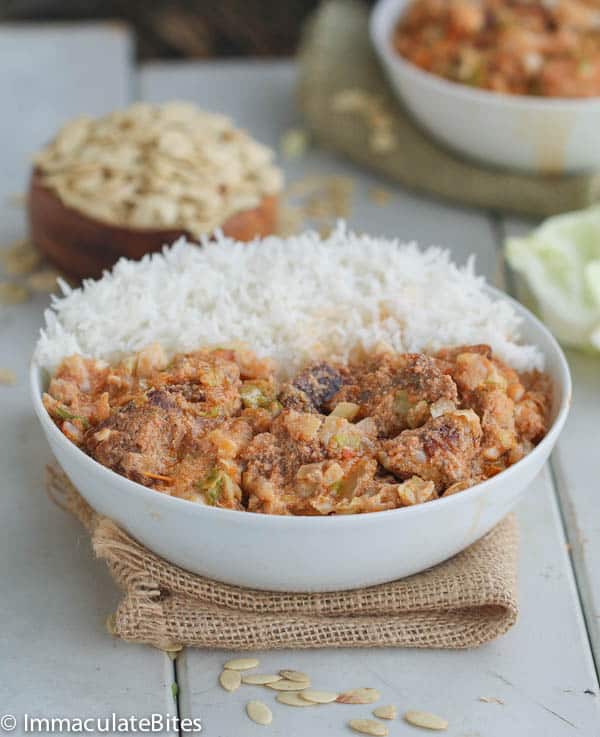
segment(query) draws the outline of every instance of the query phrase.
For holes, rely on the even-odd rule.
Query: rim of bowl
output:
[[[396,23],[411,0],[378,0],[371,10],[369,22],[371,41],[381,60],[400,74],[407,74],[420,83],[428,85],[435,91],[451,94],[456,97],[493,106],[502,107],[512,106],[519,109],[538,110],[542,112],[554,109],[562,109],[573,112],[591,108],[600,110],[600,96],[572,98],[564,97],[538,97],[530,95],[518,95],[511,93],[501,93],[490,90],[475,88],[449,80],[422,69],[398,54],[391,43],[392,31]]]
[[[330,525],[349,525],[373,523],[377,520],[400,514],[405,518],[419,514],[425,514],[434,506],[458,504],[486,493],[493,493],[497,486],[509,482],[519,471],[521,464],[530,462],[534,457],[552,449],[565,423],[571,403],[572,387],[570,372],[564,353],[555,338],[541,321],[519,302],[500,290],[486,284],[484,288],[495,299],[509,301],[521,317],[532,323],[548,339],[550,348],[544,355],[548,358],[552,353],[557,361],[557,387],[560,393],[558,407],[553,423],[545,437],[527,456],[495,476],[449,497],[436,499],[423,504],[376,512],[351,515],[310,516],[306,515],[270,515],[218,508],[167,495],[133,481],[104,466],[86,454],[63,434],[51,419],[41,401],[42,385],[41,379],[43,370],[32,357],[30,365],[30,388],[34,409],[43,428],[75,455],[80,454],[80,460],[89,465],[89,472],[103,477],[107,484],[117,484],[143,499],[151,499],[168,506],[201,515],[216,516],[233,522],[249,524],[286,525],[290,526],[319,524]]]

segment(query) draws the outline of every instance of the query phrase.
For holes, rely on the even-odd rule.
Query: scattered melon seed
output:
[[[29,293],[27,289],[21,285],[9,282],[0,282],[0,304],[7,305],[14,305],[28,301]]]
[[[282,692],[277,695],[276,700],[280,703],[291,706],[298,707],[304,707],[315,706],[316,704],[303,698],[301,694],[297,692]]]
[[[305,700],[314,703],[321,704],[332,703],[338,698],[338,694],[334,692],[325,691],[310,689],[302,691],[300,695]]]
[[[60,273],[52,269],[46,269],[32,274],[27,277],[27,284],[34,292],[50,293],[56,290],[57,286],[57,280],[60,276]]]
[[[397,144],[397,140],[392,131],[385,129],[379,129],[381,130],[376,130],[369,136],[369,148],[375,153],[386,153],[396,148]]]
[[[223,689],[229,692],[232,692],[239,688],[241,684],[241,676],[239,671],[231,670],[224,669],[219,677],[219,682]]]
[[[281,676],[274,674],[248,674],[250,675],[243,676],[241,680],[243,684],[254,685],[267,685],[267,684],[282,680]]]
[[[442,731],[448,729],[448,721],[432,713],[417,711],[413,710],[405,713],[404,718],[406,721],[414,726],[421,727],[426,729]]]
[[[14,385],[16,382],[16,375],[12,370],[0,368],[0,385]]]
[[[224,664],[224,668],[229,670],[242,671],[251,669],[257,667],[259,664],[259,660],[255,658],[240,658],[234,659],[228,661]]]
[[[308,137],[306,131],[297,128],[295,129],[290,129],[283,134],[280,143],[280,148],[284,157],[289,159],[298,158],[305,154],[309,144]]]
[[[388,734],[388,730],[386,726],[381,723],[371,719],[351,719],[348,723],[351,729],[362,734],[372,735],[374,737],[386,737]]]
[[[310,686],[310,682],[296,682],[288,680],[284,679],[277,681],[266,684],[265,685],[269,688],[279,691],[299,691],[307,688]]]
[[[291,681],[303,683],[309,682],[310,680],[309,676],[302,672],[297,671],[293,670],[280,670],[279,673],[283,678]]]
[[[29,274],[36,269],[41,260],[41,255],[31,244],[27,239],[20,239],[15,241],[7,248],[2,250],[0,254],[6,273],[13,276]]]
[[[369,191],[369,197],[372,202],[379,206],[383,206],[388,205],[390,201],[392,196],[390,192],[386,190],[379,188],[374,188]]]
[[[172,661],[176,660],[183,650],[183,645],[172,643],[170,643],[160,648]]]
[[[381,719],[385,719],[392,720],[397,717],[397,708],[393,705],[385,705],[377,707],[373,710],[373,715]]]
[[[109,614],[105,621],[106,630],[107,630],[109,634],[114,635],[116,634],[116,623],[114,614]]]
[[[246,706],[246,711],[249,718],[257,724],[266,726],[272,722],[272,713],[268,706],[259,701],[249,701]]]
[[[505,702],[500,698],[499,697],[485,696],[481,696],[480,698],[479,696],[479,701],[486,703],[495,703],[500,705],[504,705]]]
[[[339,703],[354,704],[368,704],[373,703],[380,698],[380,694],[376,689],[370,688],[357,688],[341,693],[336,700]]]

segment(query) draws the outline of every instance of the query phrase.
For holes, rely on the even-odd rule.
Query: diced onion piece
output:
[[[358,413],[360,408],[357,404],[350,402],[341,402],[336,405],[335,409],[331,412],[331,416],[340,417],[352,421],[356,417]]]
[[[430,409],[431,417],[434,419],[444,414],[452,412],[456,409],[455,404],[450,400],[443,398],[431,404]]]

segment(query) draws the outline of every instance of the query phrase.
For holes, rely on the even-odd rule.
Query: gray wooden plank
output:
[[[445,652],[377,650],[264,653],[263,668],[292,666],[310,671],[321,686],[337,688],[356,683],[381,687],[385,701],[394,701],[402,708],[427,708],[445,714],[452,720],[451,735],[495,735],[538,733],[561,735],[577,729],[582,734],[593,735],[599,714],[597,697],[584,692],[598,688],[549,473],[545,470],[521,503],[519,514],[523,536],[521,555],[521,619],[513,631],[500,641],[471,652]],[[356,178],[356,191],[350,223],[358,229],[426,243],[437,242],[450,247],[455,259],[462,263],[472,251],[477,254],[478,270],[497,283],[503,279],[495,243],[497,224],[476,211],[451,207],[401,190],[323,151],[314,150],[298,161],[283,162],[288,181],[310,174],[339,174]],[[140,79],[141,98],[151,101],[183,98],[230,115],[265,143],[275,147],[284,131],[300,123],[293,102],[294,65],[286,62],[271,63],[152,64],[142,68]],[[182,716],[202,716],[206,732],[252,735],[256,729],[243,715],[243,701],[265,692],[245,689],[230,696],[215,686],[220,667],[228,656],[220,652],[189,651],[179,656],[178,667]],[[330,711],[294,710],[275,704],[275,734],[301,733],[319,735],[348,733],[343,726],[350,713],[335,705]],[[392,204],[380,208],[367,197],[371,188],[384,186],[392,192]],[[498,695],[507,701],[506,707],[478,702],[479,695]],[[393,725],[394,734],[412,733],[407,726]]]
[[[312,651],[272,651],[257,654],[261,662],[259,672],[270,673],[282,668],[293,668],[308,672],[315,687],[334,691],[357,686],[377,687],[382,696],[380,703],[394,703],[401,713],[409,709],[424,709],[441,715],[449,720],[448,737],[479,735],[490,737],[581,734],[591,737],[597,733],[600,716],[599,697],[585,692],[598,690],[590,656],[580,645],[584,636],[581,617],[573,606],[574,588],[562,537],[556,532],[561,525],[547,469],[534,483],[519,506],[521,537],[521,616],[516,626],[502,639],[471,651],[345,649]],[[275,694],[266,688],[245,686],[229,695],[218,686],[217,679],[224,662],[237,654],[220,651],[187,651],[178,658],[181,715],[201,717],[206,734],[253,735],[259,731],[244,715],[244,704],[251,699],[261,699],[271,707],[275,716],[268,733],[274,737],[299,734],[321,737],[349,734],[345,724],[349,718],[370,716],[371,706],[330,705],[313,709],[295,709],[275,703]],[[391,735],[415,735],[415,729],[403,723],[389,724]],[[501,698],[505,705],[480,702],[480,696]]]
[[[600,665],[600,552],[600,514],[598,510],[598,497],[600,473],[600,456],[598,452],[598,425],[600,421],[600,358],[568,349],[566,353],[573,379],[573,400],[569,418],[553,455],[553,462],[560,500],[573,562],[597,664]],[[535,223],[507,217],[504,222],[505,235],[523,235],[530,231]],[[516,293],[523,290],[523,283],[513,275],[513,283]]]
[[[15,387],[0,386],[0,460],[3,528],[0,540],[4,592],[0,633],[0,701],[3,711],[14,714],[20,721],[16,733],[23,733],[22,714],[56,716],[100,716],[160,713],[177,713],[171,692],[172,664],[162,652],[114,640],[105,630],[105,618],[114,608],[118,594],[102,563],[94,561],[80,526],[48,500],[43,489],[44,466],[52,457],[31,407],[27,385],[28,363],[49,298],[39,296],[26,304],[0,308],[0,366],[14,371],[18,379]],[[4,101],[0,123],[0,139],[4,142],[0,175],[0,246],[25,233],[24,213],[10,204],[6,197],[25,188],[31,155],[67,117],[83,113],[98,114],[129,102],[131,41],[126,31],[110,25],[63,25],[53,26],[0,26],[0,95]]]

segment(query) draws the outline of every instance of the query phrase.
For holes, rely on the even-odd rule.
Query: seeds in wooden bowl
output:
[[[376,689],[370,688],[358,688],[356,689],[352,689],[342,693],[338,696],[336,700],[339,703],[354,704],[369,704],[379,700],[380,694]]]
[[[308,675],[302,672],[294,670],[280,670],[279,673],[284,679],[296,682],[305,683],[310,682],[310,679]]]
[[[338,694],[334,692],[310,689],[306,689],[301,692],[301,697],[304,699],[313,703],[322,704],[331,703],[337,700]]]
[[[448,729],[448,721],[434,714],[426,712],[414,710],[405,712],[404,719],[409,723],[415,726],[431,730],[442,731]]]
[[[272,713],[268,706],[262,702],[258,701],[249,701],[246,706],[246,711],[249,718],[256,723],[265,726],[272,722]]]
[[[317,704],[302,698],[301,693],[295,692],[282,692],[277,695],[276,700],[280,703],[291,706],[298,707],[303,707],[316,706]]]
[[[388,734],[388,728],[380,722],[370,719],[351,719],[348,723],[351,729],[362,734],[371,735],[374,737],[386,737]]]
[[[381,705],[383,706],[376,707],[373,711],[373,715],[381,719],[385,719],[392,720],[397,717],[397,708],[393,705]]]
[[[69,121],[34,159],[38,177],[65,205],[94,218],[119,226],[138,228],[171,228],[188,232],[196,237],[212,231],[237,213],[256,208],[264,197],[275,195],[281,190],[282,174],[273,163],[273,152],[253,139],[244,131],[235,128],[230,120],[220,114],[212,114],[186,103],[167,103],[162,105],[136,104],[98,119],[82,117]]]
[[[307,682],[301,683],[283,679],[271,683],[265,684],[267,687],[278,691],[299,691],[309,687],[311,682]]]
[[[283,679],[280,675],[272,674],[250,674],[242,677],[242,683],[249,685],[266,685]]]
[[[255,658],[238,658],[227,661],[224,665],[224,668],[229,670],[242,671],[251,669],[257,667],[259,664],[259,660]]]
[[[219,682],[223,689],[227,691],[232,692],[239,688],[241,684],[241,676],[239,671],[224,669],[219,677]]]

